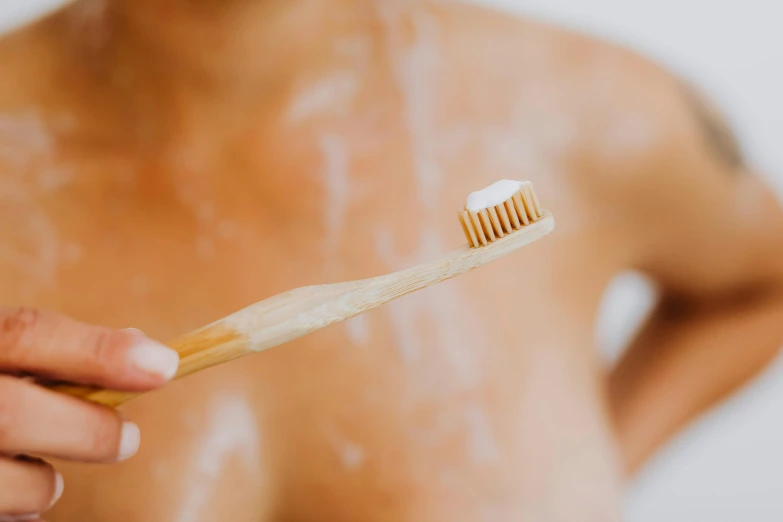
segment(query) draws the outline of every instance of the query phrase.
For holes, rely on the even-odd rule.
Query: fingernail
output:
[[[55,491],[50,507],[51,507],[59,500],[62,495],[64,488],[64,481],[62,475],[56,471],[55,482]]]
[[[177,352],[161,344],[146,338],[131,348],[129,352],[129,358],[131,363],[138,369],[146,373],[158,375],[166,379],[170,379],[176,374],[179,363],[179,357]]]
[[[119,450],[118,460],[123,461],[135,455],[138,450],[140,443],[140,431],[137,425],[133,422],[125,421],[122,427],[121,438]]]

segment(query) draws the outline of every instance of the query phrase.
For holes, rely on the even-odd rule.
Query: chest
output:
[[[471,164],[461,165],[443,144],[449,136],[429,131],[412,135],[403,118],[361,110],[355,117],[278,124],[239,136],[210,156],[184,142],[162,159],[151,161],[137,154],[81,144],[83,140],[36,125],[37,141],[24,136],[3,136],[0,189],[0,287],[4,302],[51,308],[84,320],[116,326],[135,326],[163,339],[209,322],[256,300],[297,286],[375,275],[427,260],[462,240],[453,213],[474,183]],[[30,147],[30,143],[44,140],[47,147]]]

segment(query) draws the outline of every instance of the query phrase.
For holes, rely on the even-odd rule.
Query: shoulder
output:
[[[434,2],[430,5],[441,31],[439,39],[446,55],[444,68],[460,79],[458,89],[481,91],[499,101],[505,100],[506,114],[530,120],[545,119],[551,124],[559,119],[570,122],[574,132],[569,141],[569,152],[613,162],[646,154],[653,154],[673,140],[676,134],[686,131],[692,117],[685,102],[683,83],[673,74],[656,62],[628,48],[590,36],[508,13],[466,4]]]
[[[445,77],[442,93],[449,110],[501,125],[518,137],[519,148],[531,149],[539,157],[558,166],[558,172],[570,189],[581,189],[590,199],[639,191],[650,176],[660,178],[662,165],[684,155],[671,152],[701,147],[693,115],[688,106],[681,81],[658,63],[627,48],[589,36],[510,14],[459,3],[452,4],[434,3],[431,8],[440,22],[439,41],[446,58],[440,66]]]
[[[531,180],[548,178],[551,193],[574,194],[563,212],[581,222],[592,220],[601,227],[610,227],[637,254],[635,263],[665,281],[685,287],[717,287],[749,276],[745,269],[758,264],[770,246],[772,223],[780,222],[780,211],[767,188],[747,174],[738,140],[718,108],[696,86],[647,57],[612,43],[526,19],[469,5],[435,3],[433,9],[441,23],[441,41],[449,46],[449,66],[462,81],[448,83],[445,89],[460,89],[459,102],[493,111],[495,122],[502,121],[520,138],[511,144],[541,160],[532,163]],[[737,252],[726,253],[725,244],[738,245]]]

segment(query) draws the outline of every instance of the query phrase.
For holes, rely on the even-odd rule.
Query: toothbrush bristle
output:
[[[514,195],[497,205],[473,211],[464,208],[459,212],[458,217],[470,247],[474,248],[487,245],[498,239],[540,219],[543,215],[538,199],[531,183],[525,181]]]

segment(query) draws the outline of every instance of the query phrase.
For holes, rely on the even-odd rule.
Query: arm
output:
[[[651,235],[656,237],[640,267],[652,275],[663,288],[663,299],[609,378],[609,398],[628,471],[634,472],[655,450],[686,423],[749,380],[773,358],[783,342],[783,285],[778,266],[783,252],[783,220],[779,206],[769,190],[745,166],[733,136],[716,112],[692,91],[686,90],[682,98],[694,128],[691,152],[680,167],[669,168],[663,176],[666,189],[681,196],[662,200],[674,202],[666,209],[676,217]]]
[[[753,291],[745,295],[728,295],[720,299],[702,301],[675,297],[665,297],[611,375],[609,386],[611,403],[621,447],[628,471],[633,472],[664,442],[693,418],[749,380],[775,356],[783,341],[783,292],[774,289]]]

